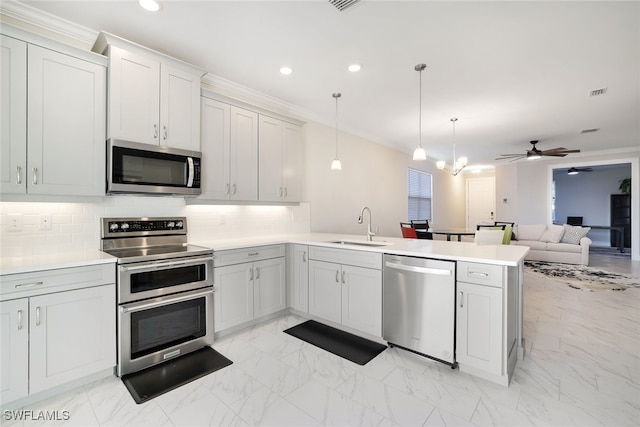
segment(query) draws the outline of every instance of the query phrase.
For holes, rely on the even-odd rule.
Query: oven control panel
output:
[[[164,217],[160,218],[102,218],[102,237],[107,238],[111,237],[136,236],[161,235],[174,234],[186,234],[187,230],[186,217]]]

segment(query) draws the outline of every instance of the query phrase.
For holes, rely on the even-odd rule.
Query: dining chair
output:
[[[412,238],[416,239],[417,237],[417,233],[415,229],[413,228],[411,223],[408,223],[400,222],[400,225],[402,233],[402,237],[405,238]]]
[[[427,230],[430,228],[429,225],[429,221],[427,220],[411,220],[411,225],[414,229],[419,230]]]
[[[488,224],[480,224],[476,225],[476,230],[486,229],[491,230],[505,230],[506,226],[506,224],[487,225]]]
[[[477,230],[474,238],[474,242],[478,244],[494,244],[498,245],[503,243],[504,234],[504,230],[498,229],[487,229],[483,228]]]

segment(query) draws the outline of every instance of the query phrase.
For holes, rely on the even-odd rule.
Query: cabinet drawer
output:
[[[503,267],[498,265],[483,264],[464,262],[457,262],[457,280],[464,282],[478,284],[495,287],[502,287],[503,281]]]
[[[281,257],[285,257],[285,246],[281,244],[277,245],[269,245],[219,251],[214,251],[214,267],[220,267],[224,266],[267,259]]]
[[[380,269],[382,268],[382,254],[380,253],[357,250],[351,250],[313,246],[309,246],[309,258],[316,260],[335,263],[350,265],[367,268]]]
[[[0,300],[6,300],[37,295],[109,284],[114,284],[116,280],[116,271],[114,263],[103,264],[41,271],[6,275],[1,276],[0,293]]]

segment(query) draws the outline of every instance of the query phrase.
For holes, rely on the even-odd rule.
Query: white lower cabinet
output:
[[[308,251],[309,249],[307,245],[291,244],[288,247],[287,257],[289,265],[289,274],[288,278],[290,307],[296,310],[305,313],[309,313],[309,272]]]
[[[309,251],[310,256],[309,267],[309,314],[360,331],[379,337],[382,335],[382,287],[381,254],[369,252],[315,247],[311,247]]]
[[[0,302],[2,335],[1,378],[2,390],[0,400],[2,404],[70,382],[113,367],[116,359],[115,304],[115,285],[111,284]]]
[[[491,287],[481,285],[458,282],[457,287],[458,294],[457,299],[457,326],[456,359],[461,366],[466,365],[497,375],[501,375],[502,361],[502,288]]]
[[[283,245],[271,245],[263,247],[256,247],[214,252],[214,287],[214,331],[218,332],[285,309],[287,305],[286,288],[285,254]]]

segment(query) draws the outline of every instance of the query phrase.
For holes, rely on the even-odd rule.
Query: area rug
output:
[[[234,363],[210,347],[205,347],[198,350],[135,373],[124,375],[120,378],[138,405],[183,385],[230,365]]]
[[[314,321],[310,320],[283,331],[286,333],[343,358],[363,366],[387,348],[386,346]]]
[[[640,288],[640,279],[587,266],[576,265],[535,261],[525,261],[525,271],[542,275],[548,278],[552,278],[573,288],[588,291],[604,291],[608,290],[619,291],[623,291],[632,287]]]

